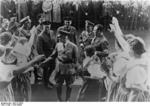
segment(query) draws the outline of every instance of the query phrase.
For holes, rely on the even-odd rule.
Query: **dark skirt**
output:
[[[102,80],[92,79],[89,78],[87,79],[86,80],[79,91],[78,98],[77,96],[77,101],[103,101],[102,97],[103,99],[106,95],[106,90],[104,82],[104,80],[100,79]]]
[[[15,100],[16,101],[30,101],[31,99],[31,90],[30,77],[30,73],[29,72],[27,73],[18,75],[17,77],[12,80],[12,87],[14,92]]]

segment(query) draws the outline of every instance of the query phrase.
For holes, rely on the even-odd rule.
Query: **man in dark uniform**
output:
[[[94,27],[94,23],[90,22],[92,21],[86,20],[85,23],[85,30],[83,31],[82,32],[80,36],[80,43],[81,41],[84,45],[85,46],[90,45],[92,40],[94,37],[93,29]]]
[[[82,63],[84,58],[85,58],[84,48],[85,50],[86,46],[91,45],[91,42],[94,37],[93,29],[94,27],[94,23],[90,22],[92,21],[86,20],[85,23],[85,30],[83,30],[80,36],[79,42],[80,46],[80,50],[79,48],[80,52],[80,57],[79,62]]]
[[[60,45],[61,42],[63,46],[63,48],[59,46],[57,45],[53,53],[45,62],[51,60],[53,58],[55,58],[57,60],[57,64],[56,67],[57,65],[55,72],[56,70],[56,74],[55,79],[57,87],[56,86],[57,90],[57,96],[59,101],[62,101],[62,97],[61,99],[62,93],[62,88],[64,81],[66,84],[66,88],[67,86],[66,93],[66,97],[65,101],[69,101],[71,95],[72,85],[74,83],[76,71],[78,60],[78,47],[68,39],[68,37],[70,34],[70,33],[63,30],[61,30],[59,31],[60,37],[59,35],[60,39],[59,45]],[[59,49],[62,48],[61,50]]]
[[[70,41],[74,43],[75,44],[77,44],[77,41],[76,28],[72,26],[71,27],[72,21],[70,17],[66,17],[64,20],[64,26],[62,26],[57,29],[57,32],[58,34],[60,30],[62,30],[66,31],[70,33],[68,37]]]
[[[54,33],[51,29],[50,31],[51,24],[50,26],[50,22],[46,21],[44,22],[43,23],[43,29],[39,36],[38,35],[37,44],[37,50],[39,54],[44,54],[46,58],[50,56],[53,51],[55,47],[56,43],[54,39],[52,39],[52,37]],[[43,72],[44,76],[43,74],[45,86],[48,88],[52,88],[53,84],[49,81],[49,78],[51,74],[55,67],[55,62],[56,61],[52,60],[47,64],[45,64],[43,68],[44,68],[44,74]]]
[[[46,20],[41,16],[40,15],[39,22],[39,23],[36,28],[37,30],[37,35],[38,35],[42,32],[43,28],[43,22]]]
[[[104,35],[103,32],[103,26],[99,24],[95,26],[93,31],[95,36],[92,40],[92,43],[91,41],[92,46],[96,49],[96,54],[97,52],[98,57],[100,57],[101,63],[104,59],[104,58],[108,56],[109,52],[109,45],[108,41]]]

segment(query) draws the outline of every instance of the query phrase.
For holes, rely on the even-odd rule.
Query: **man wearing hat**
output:
[[[19,23],[17,23],[16,18],[17,17],[12,17],[9,24],[8,29],[8,30],[12,35],[15,34],[17,36],[19,36],[19,33],[17,33],[19,28]]]
[[[66,17],[64,20],[64,25],[60,27],[57,29],[57,33],[59,33],[60,30],[63,30],[69,32],[69,37],[68,35],[69,40],[75,44],[77,44],[77,39],[76,32],[76,28],[72,26],[71,27],[72,21],[70,17]]]
[[[28,39],[29,39],[31,35],[30,31],[31,27],[31,21],[29,16],[26,17],[21,20],[20,21],[21,28],[20,29],[20,35],[18,36],[25,37]]]
[[[82,32],[80,36],[80,43],[81,41],[84,45],[85,46],[90,45],[92,40],[93,37],[94,39],[93,27],[94,29],[94,23],[90,22],[92,21],[86,20],[85,23],[85,30],[83,31]]]
[[[36,28],[37,30],[37,35],[38,35],[42,32],[43,28],[43,23],[45,20],[46,19],[41,16],[43,15],[41,15],[38,21],[39,24],[38,24]]]
[[[59,35],[60,41],[62,44],[61,46],[59,42],[59,47],[57,44],[56,47],[52,55],[46,60],[45,61],[44,63],[49,61],[50,60],[54,58],[57,60],[56,63],[56,67],[55,72],[56,70],[55,82],[56,80],[57,96],[59,101],[62,101],[62,97],[61,99],[62,93],[62,88],[64,81],[66,84],[66,96],[65,101],[69,101],[71,95],[72,85],[73,84],[75,79],[74,76],[76,72],[75,69],[77,65],[78,61],[78,47],[68,39],[69,34],[70,36],[69,32],[62,30],[59,31],[60,37]],[[62,46],[63,44],[63,48]]]
[[[43,29],[39,35],[37,39],[37,50],[38,54],[44,54],[46,58],[50,56],[54,49],[56,44],[55,39],[52,38],[53,35],[54,37],[54,33],[51,29],[50,30],[51,26],[49,21],[44,21],[43,23],[42,21],[43,27]],[[44,81],[46,88],[52,88],[52,84],[53,85],[50,81],[49,83],[49,78],[51,74],[55,67],[55,61],[53,60],[51,61],[49,61],[47,66],[47,64],[44,64],[46,65],[42,68],[44,69],[43,78],[44,76]]]
[[[84,48],[89,45],[90,45],[92,40],[94,37],[93,29],[94,25],[94,23],[90,22],[92,21],[86,20],[85,23],[85,30],[83,31],[82,32],[80,36],[80,42],[79,40],[80,46],[80,58],[81,56],[80,60],[81,64],[82,62],[85,57]]]

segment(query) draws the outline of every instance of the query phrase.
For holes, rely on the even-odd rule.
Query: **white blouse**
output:
[[[127,88],[131,88],[136,86],[141,88],[144,89],[146,88],[146,83],[148,79],[148,75],[147,64],[147,60],[146,60],[142,58],[143,59],[136,59],[130,60],[130,61],[127,66],[126,81],[125,85],[126,85]]]
[[[124,52],[120,53],[119,53],[116,58],[115,60],[116,60],[113,65],[113,73],[116,73],[114,74],[118,76],[118,77],[122,75],[124,71],[124,69],[125,69],[127,64],[129,60],[128,61],[129,57],[128,53]]]
[[[91,77],[102,78],[107,75],[102,71],[102,69],[100,63],[94,60],[93,57],[89,58],[91,57],[86,57],[83,61],[83,67],[85,67],[89,62],[89,65],[87,67],[88,72],[91,74]]]
[[[17,69],[16,68],[16,66],[14,65],[5,65],[4,63],[0,62],[0,82],[10,82],[13,78],[14,77],[13,74],[13,70]]]

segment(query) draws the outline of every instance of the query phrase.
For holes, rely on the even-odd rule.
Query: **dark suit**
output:
[[[54,35],[53,31],[50,31],[50,35],[43,33],[42,33],[38,36],[37,43],[37,50],[39,54],[43,54],[47,57],[49,57],[53,51],[55,47],[56,43],[54,39],[52,39],[53,33]],[[47,64],[45,65],[44,70],[44,74],[43,78],[44,76],[45,86],[46,84],[46,87],[49,82],[49,78],[51,74],[55,67],[55,61],[53,60],[51,61]]]

